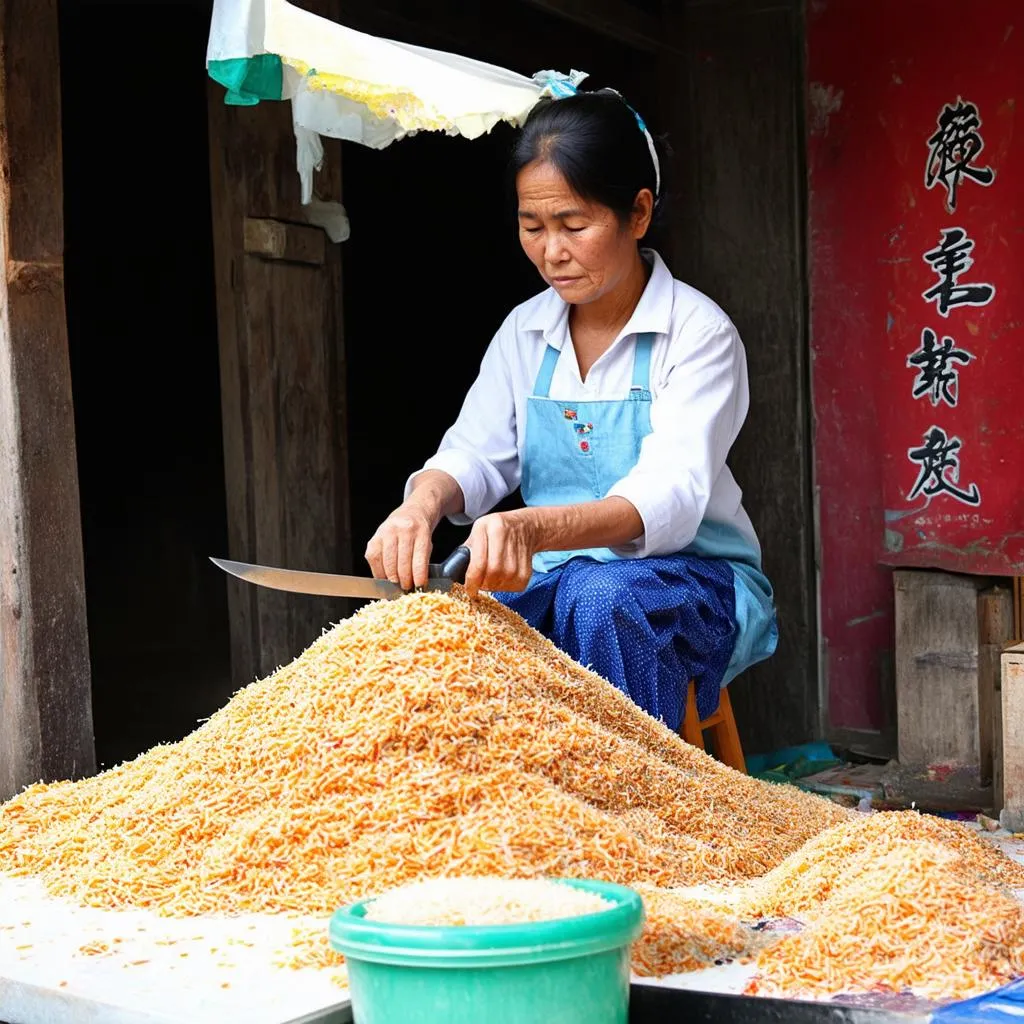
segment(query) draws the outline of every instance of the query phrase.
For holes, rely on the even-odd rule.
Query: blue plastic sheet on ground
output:
[[[967,1024],[975,1022],[1024,1022],[1024,978],[992,992],[969,1000],[948,1005],[935,1011],[932,1017],[933,1024]]]
[[[748,774],[760,780],[778,784],[788,784],[805,788],[801,780],[831,768],[838,768],[843,763],[835,758],[830,747],[823,743],[810,743],[788,748],[767,755],[748,756],[746,760]]]
[[[827,744],[818,742],[800,745],[779,750],[768,754],[747,756],[746,761],[748,772],[753,775],[763,771],[769,771],[778,767],[793,764],[801,760],[814,763],[835,762],[835,755],[831,747]]]

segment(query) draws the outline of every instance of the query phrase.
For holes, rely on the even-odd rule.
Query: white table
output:
[[[0,1020],[9,1024],[80,1024],[89,1020],[109,1024],[219,1024],[232,1020],[253,1024],[290,1024],[302,1021],[342,1024],[351,1020],[349,993],[332,979],[333,971],[274,966],[297,952],[291,946],[293,928],[324,926],[324,919],[306,919],[275,915],[173,919],[142,910],[110,911],[78,907],[48,896],[37,881],[0,875]],[[83,953],[81,947],[105,942],[110,951],[98,955]]]
[[[292,918],[281,915],[173,919],[138,910],[116,912],[77,907],[47,895],[37,881],[0,875],[0,1022],[11,1024],[223,1024],[229,1020],[252,1024],[346,1024],[352,1020],[349,993],[331,979],[331,970],[277,968],[274,963],[295,954],[291,944],[293,928],[325,926],[323,918]],[[643,984],[725,995],[740,994],[754,971],[752,965],[729,964],[702,971],[659,979],[635,979]],[[1014,859],[1024,864],[1024,843],[1004,833],[981,833]],[[111,951],[103,955],[85,955],[80,947],[93,942],[106,942]]]

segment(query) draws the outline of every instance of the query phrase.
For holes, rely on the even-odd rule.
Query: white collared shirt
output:
[[[651,362],[651,433],[643,440],[637,465],[608,491],[633,503],[644,523],[644,535],[618,552],[631,558],[676,554],[690,544],[704,518],[736,528],[757,547],[755,533],[741,503],[741,492],[725,461],[746,416],[749,402],[745,353],[737,331],[720,307],[697,290],[673,278],[659,255],[644,251],[653,273],[628,323],[582,381],[568,329],[568,306],[551,288],[514,308],[485,352],[478,377],[468,392],[457,420],[443,437],[439,450],[423,467],[444,471],[457,481],[463,493],[465,514],[452,519],[464,525],[484,514],[519,486],[526,428],[527,404],[547,345],[560,350],[549,395],[565,402],[626,398],[632,381],[634,346],[628,343],[639,333],[655,333]]]

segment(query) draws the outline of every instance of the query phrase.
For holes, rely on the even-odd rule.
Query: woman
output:
[[[660,160],[642,121],[617,93],[607,90],[538,103],[515,143],[513,163],[521,245],[549,288],[512,311],[490,345],[456,422],[443,439],[438,453],[408,482],[404,501],[376,532],[365,553],[374,575],[411,587],[425,583],[433,531],[443,517],[472,526],[467,590],[489,590],[575,659],[611,681],[651,714],[677,730],[684,714],[688,681],[695,679],[701,719],[717,708],[721,686],[774,651],[777,635],[771,588],[761,569],[759,545],[726,460],[749,408],[744,350],[733,324],[711,300],[672,276],[657,253],[639,247],[662,201]],[[520,485],[526,508],[500,513],[488,511]]]

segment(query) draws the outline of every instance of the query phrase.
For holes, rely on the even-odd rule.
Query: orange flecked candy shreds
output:
[[[776,973],[780,991],[798,983],[743,923],[766,913],[808,917],[831,895],[826,878],[841,861],[926,840],[979,869],[962,875],[964,887],[1023,884],[1024,871],[963,829],[915,815],[860,818],[818,797],[737,774],[684,742],[605,681],[575,663],[503,606],[487,598],[470,599],[458,589],[452,594],[416,594],[370,605],[324,634],[291,664],[242,690],[195,733],[85,781],[32,786],[0,808],[0,872],[38,876],[52,894],[95,907],[145,907],[167,915],[295,912],[326,917],[341,905],[420,879],[439,877],[590,877],[638,886],[647,903],[648,926],[634,953],[634,968],[646,975],[693,969],[721,958],[760,954],[765,979]],[[718,893],[710,902],[666,890],[698,884]],[[313,964],[331,960],[319,942]]]

